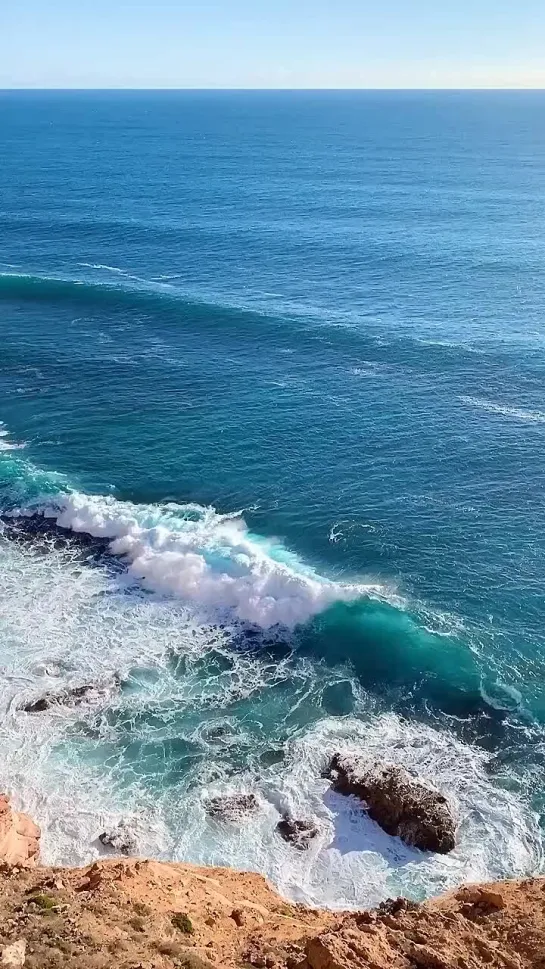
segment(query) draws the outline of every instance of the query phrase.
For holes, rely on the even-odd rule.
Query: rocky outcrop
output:
[[[208,815],[220,820],[231,821],[236,821],[247,815],[254,814],[259,810],[259,802],[256,796],[250,792],[230,795],[218,796],[211,798],[205,802],[205,808]]]
[[[317,835],[319,830],[317,826],[312,820],[302,819],[296,819],[288,815],[284,815],[282,819],[277,823],[276,829],[279,835],[286,841],[299,850],[306,850],[309,846],[311,842]]]
[[[414,777],[403,768],[392,764],[383,765],[365,763],[354,757],[342,754],[335,754],[330,763],[327,772],[335,791],[345,795],[352,795],[365,802],[369,816],[382,827],[387,834],[400,837],[406,844],[423,850],[441,853],[447,853],[454,849],[456,842],[456,820],[453,810],[445,796],[433,787]]]
[[[25,969],[160,969],[240,969],[244,966],[286,969],[290,959],[294,966],[304,960],[306,940],[332,926],[338,916],[294,905],[279,896],[262,876],[255,873],[142,860],[114,859],[101,861],[81,869],[0,870],[0,952],[16,953],[26,943]]]
[[[468,886],[418,906],[403,899],[391,900],[373,911],[345,916],[334,926],[308,940],[305,946],[305,958],[296,969],[425,969],[542,969],[545,940],[545,878],[525,881]]]
[[[43,712],[56,707],[76,707],[86,702],[97,702],[109,696],[112,689],[119,685],[119,680],[115,677],[110,683],[88,684],[66,688],[57,692],[48,692],[23,704],[21,708],[24,712],[33,714]]]
[[[124,822],[120,822],[116,827],[103,832],[99,836],[99,840],[102,845],[114,851],[119,854],[128,855],[137,855],[137,843],[135,838],[129,827]]]
[[[36,865],[39,852],[40,829],[31,819],[24,814],[13,811],[9,799],[6,795],[0,795],[0,864],[11,866],[32,866]]]
[[[83,702],[93,689],[92,685],[84,685],[55,693],[51,692],[47,693],[42,696],[23,704],[21,708],[24,712],[31,713],[36,713],[43,712],[55,706],[77,706]]]

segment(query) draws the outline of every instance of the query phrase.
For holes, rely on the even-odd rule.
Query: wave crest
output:
[[[177,596],[198,606],[233,613],[240,621],[268,628],[277,625],[292,628],[304,622],[336,601],[351,601],[373,591],[378,592],[378,587],[334,582],[305,567],[283,547],[251,535],[240,515],[220,515],[214,509],[193,505],[139,505],[120,501],[110,496],[102,497],[73,492],[26,508],[22,514],[40,514],[55,521],[56,525],[70,531],[108,540],[111,553],[124,559],[128,564],[128,573],[150,591]]]

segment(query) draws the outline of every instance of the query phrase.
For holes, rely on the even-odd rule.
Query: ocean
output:
[[[545,234],[545,92],[0,92],[0,710],[0,786],[43,827],[42,858],[54,864],[82,864],[106,852],[97,835],[121,821],[130,827],[142,855],[259,870],[291,899],[335,907],[370,905],[399,893],[418,900],[464,881],[543,871],[545,765]],[[447,857],[423,854],[384,834],[352,801],[331,793],[322,775],[328,756],[341,748],[409,767],[450,796],[460,816],[459,845]],[[240,825],[208,817],[206,798],[236,791],[255,793],[260,809]],[[283,812],[314,819],[320,831],[308,851],[297,851],[274,831]],[[91,684],[96,688],[84,701],[29,714],[22,707],[49,692]]]

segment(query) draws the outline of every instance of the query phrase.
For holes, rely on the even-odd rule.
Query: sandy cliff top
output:
[[[0,964],[40,969],[103,969],[111,967],[122,969],[230,969],[253,966],[273,969],[398,969],[501,969],[542,969],[545,964],[545,879],[464,888],[418,907],[404,902],[388,903],[375,912],[344,914],[310,910],[286,902],[257,874],[179,864],[114,859],[80,869],[14,868],[4,865],[0,875],[0,950],[9,961]]]
[[[388,901],[374,911],[341,914],[305,908],[282,899],[260,875],[228,869],[114,858],[79,869],[37,867],[40,831],[30,819],[12,810],[8,797],[0,796],[0,966],[24,969],[236,969],[435,969],[545,969],[545,878],[466,887],[419,906],[402,899]]]

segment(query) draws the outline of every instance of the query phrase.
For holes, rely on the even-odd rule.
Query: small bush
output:
[[[140,916],[151,916],[151,908],[146,904],[142,902],[133,902],[133,908],[136,914]]]
[[[171,917],[171,922],[174,927],[185,934],[194,934],[194,929],[192,921],[186,913],[176,913]]]
[[[177,969],[215,969],[211,962],[193,953],[186,953],[174,963]]]
[[[145,931],[145,923],[142,917],[138,916],[134,916],[128,920],[128,924],[136,931],[142,933]]]
[[[51,911],[58,905],[58,901],[54,897],[42,894],[33,895],[30,901],[34,903],[39,908],[44,912]]]
[[[182,946],[178,943],[176,943],[160,940],[155,943],[155,947],[160,954],[174,958],[175,957],[180,957],[183,953]]]

